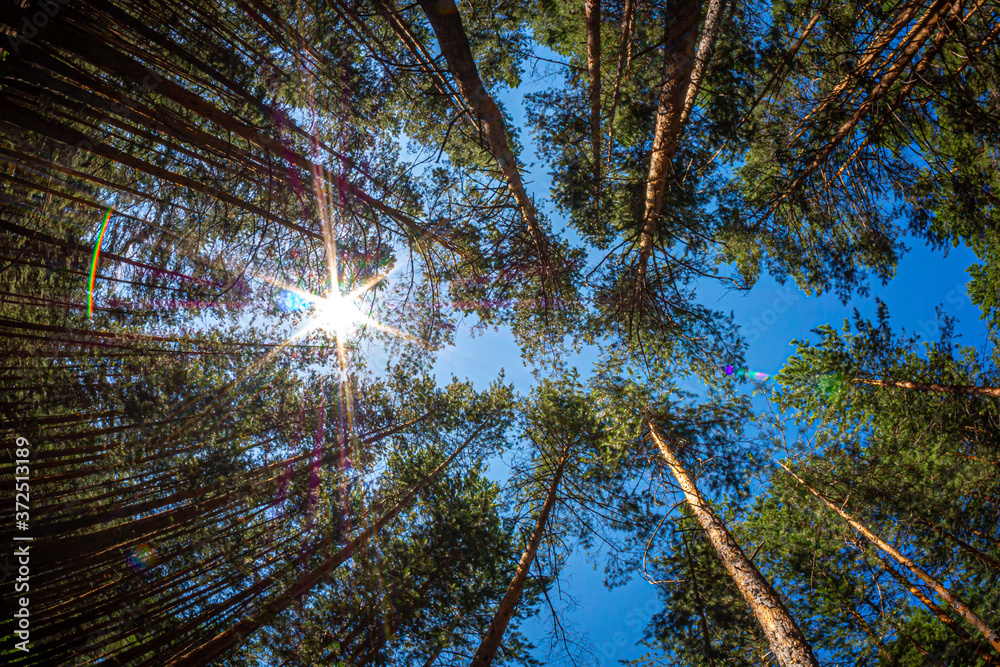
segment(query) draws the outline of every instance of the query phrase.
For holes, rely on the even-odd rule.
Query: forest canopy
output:
[[[266,666],[359,665],[776,665],[1000,666],[1000,5],[984,0],[582,0],[421,0],[405,5],[386,0],[11,0],[0,4],[0,329],[3,483],[15,502],[4,523],[2,655],[6,665]],[[764,284],[781,284],[811,303],[827,294],[854,313],[844,321],[812,320],[777,373],[746,367],[757,325],[719,307],[718,294],[752,295]],[[909,304],[876,298],[918,250],[928,285],[949,251],[971,258],[963,286],[940,307],[933,340],[898,324]],[[581,562],[600,571],[607,598],[639,583],[652,603],[621,618],[596,607],[597,622],[626,636],[610,653],[573,622],[572,607],[597,606],[598,592],[571,586]],[[483,334],[499,345],[443,378],[441,362]],[[986,332],[974,345],[958,343],[959,316]]]

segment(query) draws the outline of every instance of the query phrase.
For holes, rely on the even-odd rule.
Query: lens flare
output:
[[[100,254],[100,249],[106,229],[112,213],[112,207],[109,207],[101,226],[95,245],[92,260],[91,272],[89,285],[88,306],[88,318],[92,318],[93,312],[93,296],[95,284],[97,268]]]
[[[303,296],[290,290],[282,289],[276,298],[276,307],[283,312],[297,312],[309,309],[312,302]]]
[[[723,372],[727,377],[735,374],[736,378],[741,378],[752,377],[758,381],[763,382],[769,379],[771,375],[760,372],[751,372],[748,368],[744,367],[737,370],[731,365],[727,365],[723,367]]]
[[[128,565],[137,571],[153,567],[157,564],[159,558],[154,548],[147,544],[141,543],[132,548],[128,556]]]
[[[335,294],[329,297],[316,299],[313,306],[313,327],[340,336],[345,336],[351,333],[357,324],[366,319],[350,298]]]

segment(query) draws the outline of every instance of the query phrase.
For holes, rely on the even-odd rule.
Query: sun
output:
[[[353,332],[357,324],[367,319],[361,312],[350,297],[337,294],[326,297],[316,298],[313,305],[312,328],[324,330],[328,333],[333,333],[341,337],[345,337]]]

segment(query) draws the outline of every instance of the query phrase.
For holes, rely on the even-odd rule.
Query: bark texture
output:
[[[962,642],[971,647],[983,658],[986,665],[996,665],[997,663],[993,656],[984,648],[977,645],[966,631],[952,618],[929,598],[921,589],[916,586],[898,571],[884,558],[879,555],[879,560],[882,567],[902,588],[910,593],[921,602],[930,613],[940,622],[951,630]]]
[[[750,607],[764,632],[772,652],[781,667],[819,666],[810,646],[775,590],[756,568],[700,493],[678,458],[652,421],[647,418],[647,425],[653,440],[682,490],[688,503],[724,566]]]
[[[529,541],[515,571],[514,576],[503,597],[471,664],[472,667],[488,667],[492,663],[521,594],[531,566],[544,533],[548,517],[556,501],[558,488],[568,460],[568,447],[562,452],[549,486],[546,498],[539,512]]]
[[[957,385],[942,385],[934,383],[928,383],[904,381],[881,380],[870,378],[858,378],[851,381],[856,384],[865,384],[873,386],[888,388],[898,388],[927,391],[931,391],[948,394],[955,396],[963,396],[982,395],[1000,397],[1000,388],[981,386]]]
[[[837,99],[841,93],[845,91],[851,83],[859,81],[874,62],[876,57],[886,48],[903,28],[916,14],[924,6],[922,0],[913,0],[901,9],[893,22],[873,39],[871,45],[865,50],[852,72],[844,76],[841,80],[826,96],[823,101],[803,117],[799,124],[800,128],[804,128],[807,121],[814,116],[818,114]],[[918,25],[913,28],[904,38],[904,43],[911,38]],[[804,130],[800,129],[793,139],[798,138]]]
[[[644,284],[647,264],[652,253],[667,179],[678,143],[681,119],[695,61],[696,31],[702,0],[673,0],[668,4],[663,73],[663,81],[660,91],[647,186],[643,224],[640,236],[638,274],[638,283],[640,287]]]
[[[687,88],[684,106],[679,123],[678,134],[682,130],[692,109],[714,49],[714,45],[719,33],[723,16],[726,8],[726,0],[711,0],[707,10],[701,33],[701,37],[698,44],[695,62],[691,77],[691,82]]]
[[[937,0],[921,18],[918,24],[906,37],[913,36],[902,49],[864,101],[816,153],[772,207],[791,196],[812,172],[828,158],[838,146],[879,103],[893,85],[904,73],[916,54],[922,49],[940,23],[947,19],[953,20],[959,17],[964,0],[952,2],[945,0]],[[942,32],[946,37],[949,32]]]

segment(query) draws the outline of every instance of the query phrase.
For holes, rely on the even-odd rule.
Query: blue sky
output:
[[[790,282],[783,285],[764,275],[748,293],[728,291],[716,283],[706,283],[699,296],[705,305],[726,312],[732,311],[749,344],[746,359],[749,370],[775,375],[793,350],[791,340],[817,337],[810,330],[827,323],[839,329],[856,307],[864,317],[875,318],[876,297],[888,303],[894,330],[904,327],[929,342],[938,339],[935,307],[942,304],[948,313],[958,318],[956,329],[959,343],[981,348],[986,342],[985,327],[978,308],[968,299],[966,267],[975,261],[974,255],[962,246],[946,255],[932,251],[916,239],[908,239],[910,251],[903,256],[893,280],[886,285],[873,283],[870,296],[842,304],[834,294],[808,296]],[[660,609],[655,588],[638,575],[628,584],[609,592],[604,586],[602,569],[595,570],[579,551],[571,557],[562,573],[563,590],[575,601],[565,600],[561,623],[579,639],[585,639],[594,655],[591,664],[616,665],[620,659],[633,659],[647,651],[637,644],[652,614]],[[521,393],[527,393],[534,382],[509,331],[489,331],[475,338],[470,337],[468,325],[456,331],[456,346],[441,352],[435,368],[440,382],[452,376],[471,379],[481,389],[495,379],[500,368]],[[522,131],[520,138],[526,149],[521,164],[536,163],[525,178],[538,207],[547,214],[557,232],[566,225],[548,204],[550,178],[534,153],[531,136]],[[545,664],[563,664],[558,649],[550,657],[545,653],[552,624],[546,609],[522,625],[522,630],[539,648],[534,655]],[[529,71],[520,90],[500,96],[516,127],[525,127],[525,114],[521,101],[524,95],[545,86],[532,83]],[[590,370],[594,357],[586,351],[575,363],[584,374]],[[497,461],[491,473],[497,478],[504,476],[503,464]],[[555,60],[559,56],[544,49],[538,49],[541,56]]]
[[[705,303],[734,314],[750,341],[746,358],[750,370],[776,374],[794,349],[790,344],[793,339],[816,338],[810,331],[823,323],[841,327],[845,318],[851,318],[855,306],[864,317],[874,318],[877,297],[888,303],[894,330],[904,327],[929,342],[938,339],[935,306],[944,305],[947,312],[958,318],[956,329],[959,343],[981,348],[986,342],[986,330],[978,308],[971,303],[965,290],[968,277],[965,268],[976,259],[970,251],[960,247],[946,257],[912,241],[910,250],[900,262],[896,276],[888,285],[874,285],[871,295],[842,305],[835,295],[807,296],[790,283],[780,285],[765,276],[747,294],[708,289],[702,293]],[[634,659],[646,651],[636,646],[652,614],[660,609],[655,588],[638,575],[627,585],[609,592],[603,585],[603,571],[593,569],[580,552],[573,554],[562,574],[564,589],[577,603],[563,613],[562,623],[587,638],[598,665],[617,665],[619,659]],[[502,330],[471,339],[466,332],[459,331],[456,348],[443,351],[436,368],[440,380],[455,375],[472,379],[479,388],[485,388],[503,366],[506,379],[526,394],[533,381],[509,332]],[[546,636],[552,625],[546,611],[524,623],[521,630],[541,648],[547,646]],[[550,663],[543,649],[535,652],[543,664],[561,664],[556,653]],[[581,371],[590,367],[591,359],[585,357],[580,365]]]

